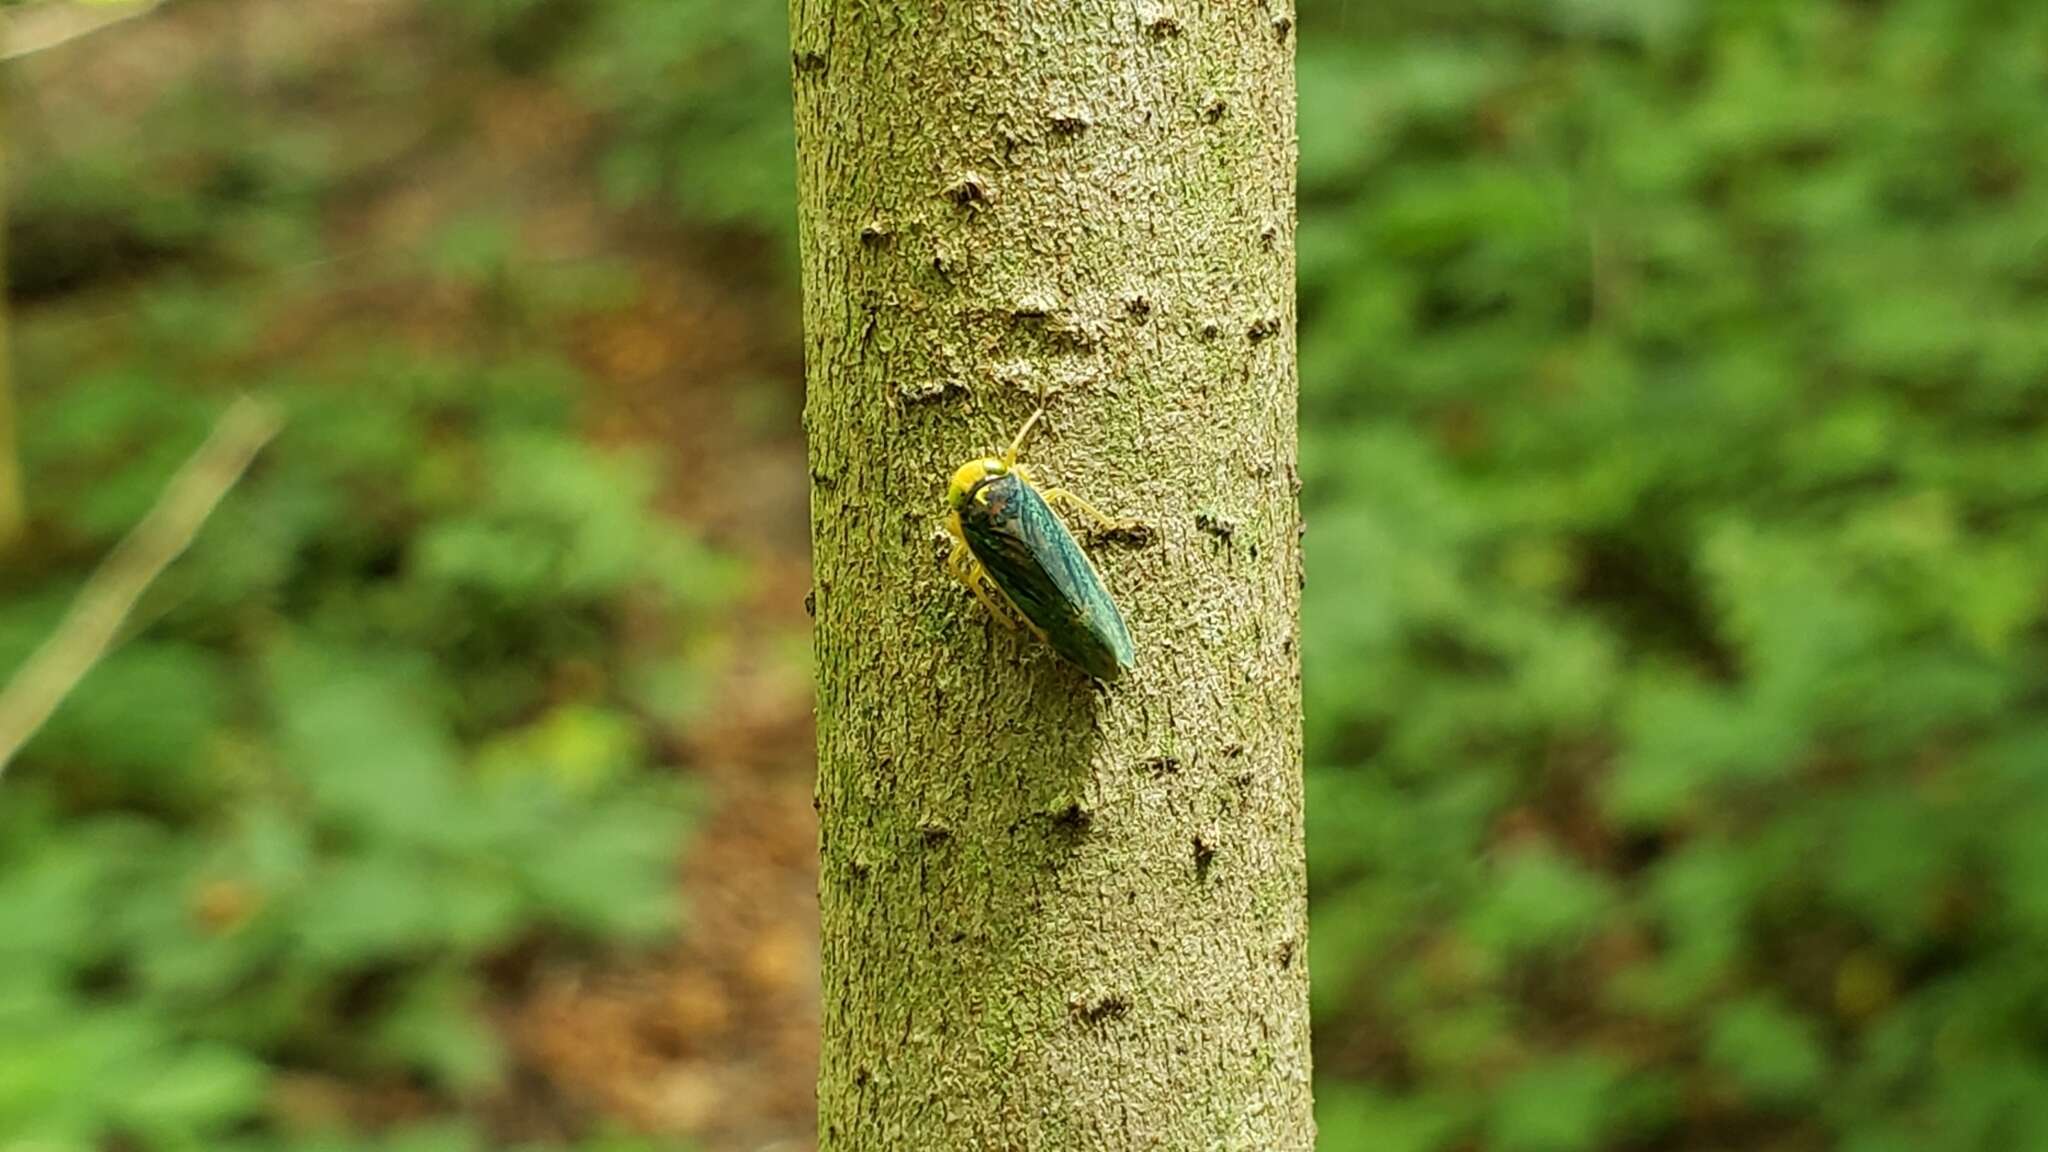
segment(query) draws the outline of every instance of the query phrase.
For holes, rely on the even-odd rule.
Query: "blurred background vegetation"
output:
[[[291,423],[0,788],[0,1151],[808,1148],[815,973],[804,621],[804,504],[783,5],[622,0],[176,0],[142,20],[7,64],[9,297],[30,522],[0,573],[0,648],[13,668],[237,390],[275,398]],[[1305,617],[1318,1093],[1325,1148],[1402,1152],[1774,1149],[1922,1152],[2048,1148],[2048,217],[2048,8],[2021,0],[1301,0],[1301,346],[1309,579]]]

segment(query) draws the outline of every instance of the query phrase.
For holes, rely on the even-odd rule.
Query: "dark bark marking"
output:
[[[1134,548],[1150,547],[1156,540],[1156,532],[1148,525],[1136,520],[1125,520],[1108,527],[1089,527],[1088,532],[1089,539]]]
[[[1066,136],[1077,136],[1092,126],[1092,119],[1084,112],[1072,110],[1056,112],[1050,116],[1050,123],[1056,133]]]
[[[914,406],[938,402],[966,395],[968,391],[967,386],[952,378],[901,383],[895,390],[898,401],[904,406]]]
[[[1119,993],[1109,993],[1096,996],[1082,996],[1070,1001],[1070,1007],[1079,1019],[1088,1024],[1096,1024],[1124,1017],[1130,1009],[1129,1001]]]
[[[1195,523],[1199,530],[1227,544],[1234,538],[1239,526],[1235,520],[1212,510],[1205,510],[1197,513]]]
[[[970,170],[963,173],[945,190],[945,195],[957,205],[964,208],[975,208],[993,202],[993,193],[985,179],[978,173]]]

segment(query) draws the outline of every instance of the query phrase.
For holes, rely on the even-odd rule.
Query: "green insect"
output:
[[[1039,490],[1029,470],[1016,459],[1030,433],[1044,413],[1034,412],[1004,454],[972,460],[956,469],[948,486],[948,526],[955,543],[947,563],[948,572],[966,586],[1003,625],[1014,628],[1021,621],[1063,657],[1101,681],[1114,681],[1135,662],[1134,645],[1122,615],[1075,538],[1050,507],[1053,502],[1068,504],[1107,528],[1120,525],[1075,495],[1060,489]]]

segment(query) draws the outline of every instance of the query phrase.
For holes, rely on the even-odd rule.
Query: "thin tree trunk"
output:
[[[12,138],[10,77],[5,64],[29,54],[51,49],[154,10],[159,0],[140,0],[124,5],[29,5],[0,0],[0,553],[17,546],[28,524],[21,454],[17,399],[8,337],[11,314],[7,290],[6,228],[10,196],[8,159]]]
[[[7,291],[6,233],[7,207],[10,202],[7,164],[10,141],[9,90],[10,77],[0,70],[0,550],[12,548],[23,532],[25,521],[14,386],[8,332],[11,314]],[[5,60],[5,27],[0,25],[0,60]]]
[[[814,546],[824,1013],[819,1122],[825,1152],[1150,1149],[1298,1152],[1312,1147],[1297,643],[1299,576],[1293,318],[1293,34],[1288,0],[1006,0],[793,0]],[[1044,396],[1051,427],[1025,450],[1040,477],[1149,527],[1149,543],[1100,541],[1090,550],[1137,636],[1137,666],[1112,688],[1098,687],[1026,633],[1005,631],[943,572],[942,495],[953,467],[1002,446]]]

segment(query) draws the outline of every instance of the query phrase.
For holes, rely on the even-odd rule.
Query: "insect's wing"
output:
[[[1073,535],[1034,488],[1012,473],[987,480],[981,493],[986,499],[969,500],[960,517],[967,543],[994,582],[1059,653],[1099,679],[1112,680],[1134,661],[1133,643],[1119,611]]]

